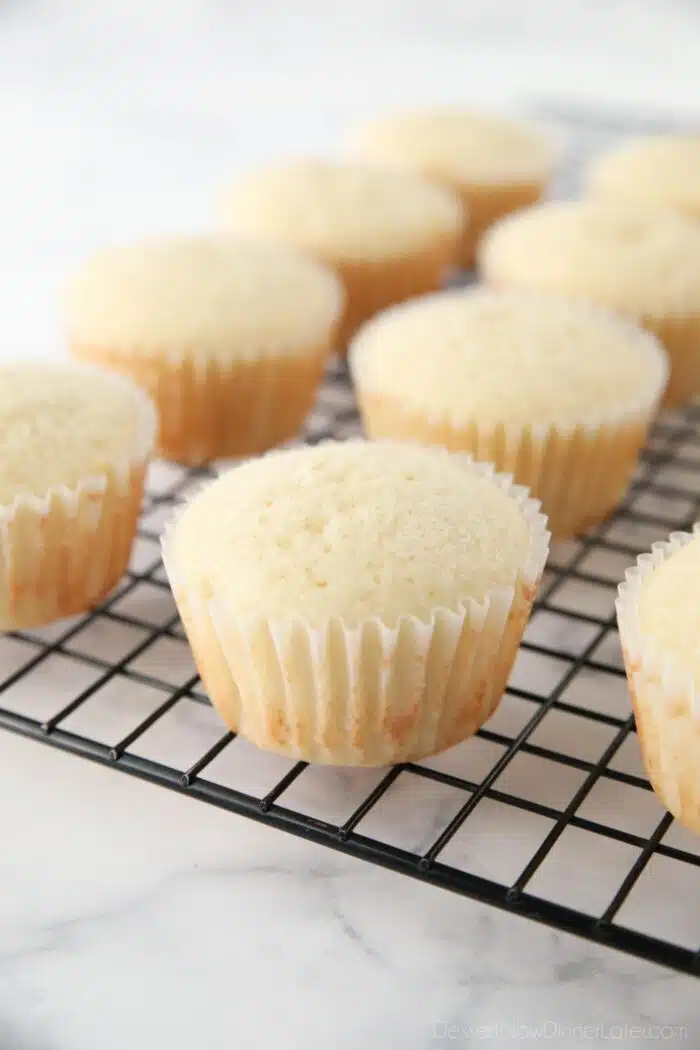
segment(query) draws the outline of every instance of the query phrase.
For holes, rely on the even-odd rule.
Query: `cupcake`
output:
[[[448,108],[407,112],[378,119],[359,129],[352,142],[353,152],[363,159],[423,175],[456,192],[468,211],[469,221],[463,232],[460,261],[465,268],[473,265],[476,244],[485,231],[495,220],[512,211],[534,203],[540,199],[552,175],[557,159],[554,143],[545,133],[523,122]]]
[[[264,749],[319,763],[373,766],[420,758],[453,746],[473,733],[494,711],[504,690],[547,556],[548,533],[537,503],[488,466],[474,465],[468,457],[407,444],[351,441],[275,452],[227,472],[197,495],[165,533],[162,553],[170,581],[205,687],[227,725]]]
[[[350,366],[366,431],[370,437],[412,440],[467,452],[511,474],[541,501],[554,539],[563,539],[602,520],[623,496],[667,380],[667,355],[656,339],[631,323],[577,302],[537,293],[496,291],[479,287],[434,294],[389,310],[364,326],[351,346]]]
[[[479,251],[479,266],[484,279],[493,286],[541,290],[588,301],[630,317],[658,336],[668,351],[671,371],[664,404],[678,406],[691,400],[700,390],[700,223],[669,211],[641,205],[622,205],[596,201],[544,203],[499,221],[486,236]]]
[[[602,155],[590,164],[585,176],[585,188],[589,195],[615,202],[634,202],[672,208],[700,220],[700,134],[678,134],[632,139],[616,149]]]
[[[128,563],[142,498],[144,476],[155,439],[157,417],[149,398],[130,382],[88,366],[41,363],[0,366],[0,631],[37,627],[86,610],[98,603],[119,581]]]
[[[226,228],[241,234],[299,248],[334,269],[341,277],[347,291],[347,307],[339,344],[343,344],[362,321],[389,305],[438,288],[446,269],[457,262],[465,215],[457,197],[449,191],[410,175],[377,169],[361,164],[311,160],[293,162],[253,173],[240,179],[220,200],[220,217]]]
[[[700,834],[700,603],[700,525],[696,525],[693,533],[675,533],[665,542],[655,544],[651,552],[640,557],[618,589],[617,619],[644,763],[652,786],[670,812],[684,825]]]
[[[97,363],[131,377],[153,396],[160,418],[158,449],[163,456],[190,465],[261,452],[296,436],[311,408],[342,315],[344,294],[336,277],[317,263],[281,247],[253,244],[216,235],[158,241],[107,250],[94,257],[76,277],[68,293],[67,318],[71,351],[76,358]]]

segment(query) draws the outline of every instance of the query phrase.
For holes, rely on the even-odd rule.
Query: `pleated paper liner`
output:
[[[493,463],[498,470],[510,473],[539,499],[548,517],[553,540],[558,541],[581,532],[604,519],[615,507],[626,491],[640,451],[644,444],[653,413],[618,425],[580,426],[568,430],[542,427],[479,426],[476,422],[461,427],[433,422],[408,412],[389,398],[359,392],[360,409],[366,433],[372,439],[390,438],[443,446],[454,451],[469,452],[478,460]]]
[[[196,581],[187,577],[186,567],[175,562],[166,530],[163,545],[164,562],[199,671],[213,704],[229,727],[264,749],[313,762],[353,766],[374,766],[421,758],[446,749],[472,735],[495,710],[504,691],[538,587],[548,551],[549,535],[537,502],[507,477],[495,474],[490,466],[469,463],[470,467],[508,491],[521,508],[530,528],[530,544],[527,558],[510,587],[496,589],[481,603],[468,599],[452,609],[437,607],[427,622],[407,615],[391,628],[376,617],[351,625],[336,617],[321,626],[310,626],[302,616],[279,623],[263,617],[242,621],[228,608],[225,594],[203,595]]]
[[[618,625],[643,760],[650,782],[667,809],[684,825],[700,834],[700,695],[691,675],[682,671],[660,648],[642,637],[639,616],[639,600],[644,579],[658,566],[700,533],[700,523],[692,533],[673,533],[668,540],[654,545],[651,551],[640,556],[619,587],[616,606]],[[669,611],[660,609],[660,617]]]
[[[165,458],[193,466],[208,463],[216,459],[254,455],[268,450],[296,436],[312,408],[335,337],[330,331],[328,341],[293,355],[272,355],[256,359],[224,361],[204,355],[167,353],[157,355],[72,344],[73,357],[96,363],[131,378],[149,393],[157,407],[160,421],[157,452]]]
[[[0,630],[15,630],[41,626],[56,620],[86,611],[107,595],[121,578],[128,564],[141,506],[145,474],[154,443],[157,424],[155,411],[149,399],[133,384],[128,385],[140,412],[138,432],[132,448],[124,450],[124,456],[100,474],[85,477],[74,487],[54,485],[42,498],[20,493],[10,505],[0,506]],[[86,365],[73,365],[77,369],[95,371]],[[114,382],[125,387],[124,379],[112,377]]]

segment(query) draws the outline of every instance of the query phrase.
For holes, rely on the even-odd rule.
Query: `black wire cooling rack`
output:
[[[666,814],[649,787],[640,762],[614,618],[615,587],[637,555],[674,529],[688,529],[700,514],[700,406],[663,417],[656,425],[627,498],[609,520],[584,537],[554,547],[507,693],[497,713],[473,739],[437,758],[383,770],[343,770],[305,765],[259,751],[224,729],[202,691],[161,565],[157,538],[175,505],[208,474],[158,462],[151,470],[141,524],[129,572],[110,599],[90,614],[49,628],[0,637],[0,726],[399,872],[700,977],[700,842]],[[332,365],[306,437],[310,441],[355,435],[358,423],[346,369]],[[581,118],[575,140],[580,154],[619,134],[620,128]]]

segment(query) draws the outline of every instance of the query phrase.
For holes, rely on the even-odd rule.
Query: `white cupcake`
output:
[[[158,451],[165,457],[191,465],[259,453],[296,436],[311,408],[343,313],[344,293],[335,275],[313,261],[281,247],[253,244],[218,235],[167,239],[104,250],[91,259],[73,279],[67,299],[67,322],[71,352],[76,358],[99,364],[132,378],[152,396],[159,413]]]
[[[403,444],[350,442],[275,453],[227,472],[195,498],[165,534],[163,554],[171,584],[199,669],[214,705],[230,727],[263,748],[310,761],[349,765],[376,765],[420,758],[452,746],[473,733],[497,707],[511,669],[547,556],[548,534],[537,504],[490,468],[441,450]]]
[[[563,539],[602,521],[623,496],[665,388],[668,374],[667,354],[653,336],[630,323],[582,303],[531,292],[503,292],[477,287],[430,295],[381,314],[362,329],[351,346],[350,364],[367,436],[418,441],[469,453],[508,473],[541,501],[554,539]]]

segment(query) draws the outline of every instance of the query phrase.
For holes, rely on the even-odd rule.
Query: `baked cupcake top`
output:
[[[78,274],[69,291],[67,308],[70,339],[79,345],[145,355],[206,356],[226,361],[293,354],[324,346],[342,314],[345,295],[337,278],[320,264],[281,246],[255,244],[222,236],[199,236],[149,242],[101,251]]]
[[[652,204],[670,206],[700,217],[700,134],[680,134],[663,136],[652,136],[630,140],[616,149],[601,156],[592,162],[586,174],[585,183],[587,191],[594,196],[614,200],[647,202]]]
[[[504,292],[478,288],[443,292],[417,299],[387,311],[365,325],[351,346],[350,361],[354,379],[362,390],[399,402],[407,411],[460,425],[476,419],[480,424],[572,425],[602,421],[648,405],[661,396],[667,377],[667,355],[655,338],[634,325],[583,304],[558,297],[518,291]]]
[[[371,121],[359,129],[353,139],[353,151],[359,156],[391,165],[399,165],[451,183],[476,184],[504,184],[543,180],[549,177],[556,162],[557,154],[553,141],[541,131],[523,122],[446,107],[400,113]]]
[[[642,644],[653,648],[663,660],[669,660],[678,672],[690,675],[696,688],[700,690],[700,603],[697,598],[700,591],[700,532],[696,532],[688,543],[673,552],[643,577],[638,600],[639,630]]]
[[[409,444],[352,441],[273,453],[223,474],[188,505],[165,536],[164,555],[174,587],[173,570],[201,591],[204,600],[213,596],[227,605],[228,617],[277,621],[301,620],[315,627],[340,618],[348,627],[376,617],[390,628],[407,615],[427,622],[440,606],[455,611],[470,600],[482,602],[494,589],[512,587],[519,572],[536,569],[537,576],[546,556],[547,535],[535,505],[503,479],[465,457]]]
[[[0,515],[19,497],[45,498],[55,488],[75,489],[78,485],[116,474],[147,458],[153,446],[156,429],[156,413],[148,397],[129,381],[85,365],[61,365],[35,362],[0,366]]]
[[[446,239],[457,239],[465,221],[462,205],[450,191],[433,185],[414,176],[356,163],[315,160],[302,160],[258,171],[241,178],[221,199],[220,214],[226,227],[243,234],[288,243],[326,261],[337,264],[378,260],[421,252]]]
[[[639,316],[653,316],[677,310],[684,312],[700,310],[700,223],[671,211],[638,205],[586,200],[546,203],[518,212],[495,223],[479,246],[478,261],[482,276],[495,286],[517,286],[585,298],[616,310]]]

